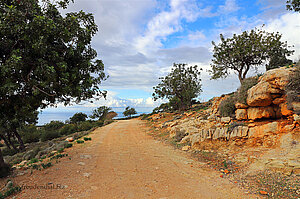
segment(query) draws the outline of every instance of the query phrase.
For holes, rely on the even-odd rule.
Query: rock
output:
[[[300,102],[292,102],[292,105],[294,112],[299,113],[300,113]]]
[[[216,120],[216,115],[215,114],[211,114],[207,119],[210,121],[212,121]]]
[[[282,130],[284,133],[288,133],[292,131],[295,126],[293,123],[292,125],[288,125],[284,126],[283,130]]]
[[[229,117],[222,117],[221,120],[222,123],[229,123],[231,120],[231,118]]]
[[[83,176],[89,178],[91,174],[92,173],[83,173]]]
[[[295,114],[293,115],[294,121],[295,121],[299,122],[300,120],[300,115]]]
[[[10,180],[8,180],[7,184],[5,186],[2,190],[4,192],[8,190],[13,187],[13,182]]]
[[[189,142],[190,142],[190,135],[188,135],[184,137],[180,142],[182,144]]]
[[[278,68],[266,71],[264,75],[260,77],[259,81],[262,82],[267,82],[275,88],[279,89],[284,90],[284,88],[288,82],[289,78],[290,73],[291,74],[294,69],[293,68],[289,68],[281,67],[282,68]]]
[[[249,106],[245,104],[241,103],[236,103],[235,105],[236,109],[247,109]]]
[[[196,134],[191,135],[190,140],[191,140],[191,144],[192,146],[196,143],[200,142],[201,140],[201,134],[200,133],[196,133]]]
[[[267,82],[261,82],[249,89],[247,93],[248,95],[247,100],[247,104],[250,106],[255,106],[253,107],[260,106],[268,106],[272,104],[273,99],[269,91],[270,89],[270,84]]]
[[[188,146],[183,146],[182,149],[183,151],[187,151],[192,147],[190,146],[186,145]]]
[[[278,105],[284,103],[286,101],[285,98],[275,98],[277,99],[273,100],[273,104]]]
[[[70,137],[65,139],[67,140],[65,141],[72,142],[74,141],[74,138],[72,137]]]
[[[83,166],[86,164],[83,162],[79,162],[76,164]]]
[[[253,120],[265,118],[275,118],[276,114],[273,108],[274,107],[267,106],[269,107],[251,107],[247,109],[247,111],[248,119]]]
[[[237,128],[236,126],[230,134],[229,138],[232,139],[230,138],[241,137],[245,137],[249,134],[248,133],[249,128],[246,126],[237,126]]]
[[[293,111],[289,110],[287,107],[287,103],[281,103],[283,104],[279,104],[280,112],[282,116],[288,116],[293,115]]]
[[[266,125],[256,126],[254,127],[249,129],[249,137],[253,137],[260,138],[266,136],[264,135],[274,134],[279,132],[279,123],[277,122],[271,122],[273,123],[264,124]]]
[[[228,127],[223,127],[225,128],[216,128],[216,129],[213,134],[212,139],[224,138],[228,137],[227,136]]]
[[[247,109],[237,109],[235,113],[236,115],[236,119],[239,120],[247,120],[248,116],[247,113]]]

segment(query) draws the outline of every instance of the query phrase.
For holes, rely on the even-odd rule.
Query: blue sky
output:
[[[297,61],[300,57],[300,14],[285,10],[285,0],[183,0],[89,0],[75,0],[75,3],[69,6],[68,11],[76,11],[83,10],[94,14],[100,32],[93,38],[92,46],[98,51],[98,58],[103,60],[106,72],[110,77],[101,85],[102,89],[108,91],[107,100],[102,99],[93,103],[83,103],[66,107],[60,105],[56,108],[46,108],[43,113],[86,112],[103,105],[112,107],[116,110],[122,110],[127,106],[135,107],[140,112],[149,112],[163,101],[153,101],[151,97],[153,86],[158,85],[159,77],[167,75],[173,63],[186,63],[192,65],[197,65],[204,69],[201,75],[203,90],[199,98],[202,102],[216,96],[234,91],[238,88],[239,82],[234,73],[224,80],[210,80],[210,76],[206,71],[210,69],[210,64],[212,56],[212,41],[218,42],[220,33],[228,37],[235,33],[239,34],[243,31],[252,29],[256,27],[260,28],[264,24],[264,29],[270,32],[280,32],[289,45],[294,45],[295,54],[289,58]],[[254,74],[253,70],[249,75]]]

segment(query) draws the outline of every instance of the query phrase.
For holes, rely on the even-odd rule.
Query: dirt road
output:
[[[81,145],[77,145],[72,148],[67,150],[70,158],[63,158],[59,163],[48,169],[40,171],[34,171],[34,174],[17,177],[17,183],[25,188],[16,198],[96,198],[100,199],[125,198],[132,198],[141,199],[145,198],[166,199],[185,199],[183,198],[211,199],[256,198],[256,196],[247,195],[239,188],[225,179],[221,178],[219,173],[203,166],[203,163],[189,159],[185,153],[155,140],[147,134],[143,121],[137,120],[130,120],[128,121],[119,121],[98,129],[91,134],[92,141]],[[29,189],[29,186],[42,186],[47,184],[48,189],[34,188]],[[54,187],[58,189],[51,189]]]

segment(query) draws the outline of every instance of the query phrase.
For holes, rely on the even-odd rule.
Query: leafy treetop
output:
[[[91,114],[90,118],[94,119],[98,118],[98,120],[104,120],[106,117],[108,113],[111,109],[110,107],[102,106],[101,107],[97,107],[99,108],[93,110],[92,115]]]
[[[296,12],[300,12],[300,0],[288,0],[287,3],[286,8],[287,6],[287,10],[295,11]]]
[[[218,45],[214,42],[212,42],[214,47],[213,62],[211,66],[212,70],[210,71],[212,75],[212,79],[224,78],[228,76],[232,70],[237,73],[238,77],[241,83],[245,79],[247,74],[251,68],[257,69],[257,67],[264,64],[265,62],[270,61],[268,66],[266,64],[267,70],[279,66],[277,65],[269,65],[276,62],[276,60],[280,60],[280,64],[287,64],[291,61],[285,58],[290,55],[294,52],[287,49],[287,42],[281,42],[282,35],[278,33],[269,33],[265,31],[256,29],[249,31],[245,31],[239,35],[234,34],[232,38],[225,39],[221,33],[220,37],[221,41]]]
[[[70,123],[77,123],[81,122],[86,121],[86,118],[89,117],[85,114],[81,112],[77,113],[75,113],[70,119]]]
[[[197,65],[188,67],[187,64],[175,64],[174,62],[171,72],[166,76],[160,78],[161,82],[154,88],[154,92],[152,95],[155,101],[160,98],[165,98],[169,99],[170,103],[173,108],[183,110],[192,104],[192,100],[198,96],[201,92],[201,80],[199,77],[201,73],[199,72],[203,69],[198,69]]]
[[[131,117],[131,115],[137,114],[136,110],[134,108],[130,108],[128,105],[125,109],[125,112],[124,110],[123,115],[127,117],[127,116]]]

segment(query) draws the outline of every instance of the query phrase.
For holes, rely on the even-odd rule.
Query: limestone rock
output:
[[[253,137],[260,138],[266,136],[264,135],[274,134],[279,132],[279,123],[277,122],[271,122],[273,123],[264,124],[266,125],[256,126],[254,127],[249,129],[249,137]]]
[[[273,100],[273,104],[278,105],[284,103],[286,100],[283,98],[277,98]]]
[[[191,144],[192,146],[196,143],[200,142],[201,141],[201,137],[200,133],[195,134],[191,135],[190,140],[191,140]]]
[[[74,138],[72,137],[70,137],[65,139],[67,140],[65,141],[72,142],[74,141]]]
[[[246,137],[248,134],[248,130],[250,129],[246,126],[237,126],[237,128],[236,126],[230,134],[230,140],[231,138],[240,137]]]
[[[271,84],[273,86],[271,87],[277,88],[283,90],[284,90],[284,88],[288,82],[289,77],[290,73],[294,70],[293,68],[289,68],[281,67],[282,68],[278,68],[271,70],[267,71],[259,80],[261,82],[267,82]]]
[[[265,118],[274,118],[276,115],[274,110],[272,106],[271,108],[270,106],[268,107],[251,107],[247,109],[247,111],[248,119],[253,120]]]
[[[300,115],[295,114],[293,115],[294,121],[300,121]]]
[[[283,104],[279,104],[280,111],[281,115],[286,116],[293,115],[293,111],[292,111],[287,108],[287,103],[281,103]]]
[[[247,109],[237,109],[236,112],[236,119],[239,120],[246,120],[248,118],[247,113]]]
[[[241,103],[236,103],[235,106],[237,109],[247,109],[249,106],[245,104]]]
[[[186,145],[188,146],[183,146],[182,149],[183,151],[187,151],[192,147],[190,146]]]
[[[231,118],[229,117],[222,117],[221,120],[222,123],[229,123],[231,120]]]
[[[271,86],[270,85],[268,82],[261,82],[249,89],[247,93],[248,95],[247,100],[247,104],[250,106],[268,106],[272,104],[273,99],[269,91],[270,91]]]

